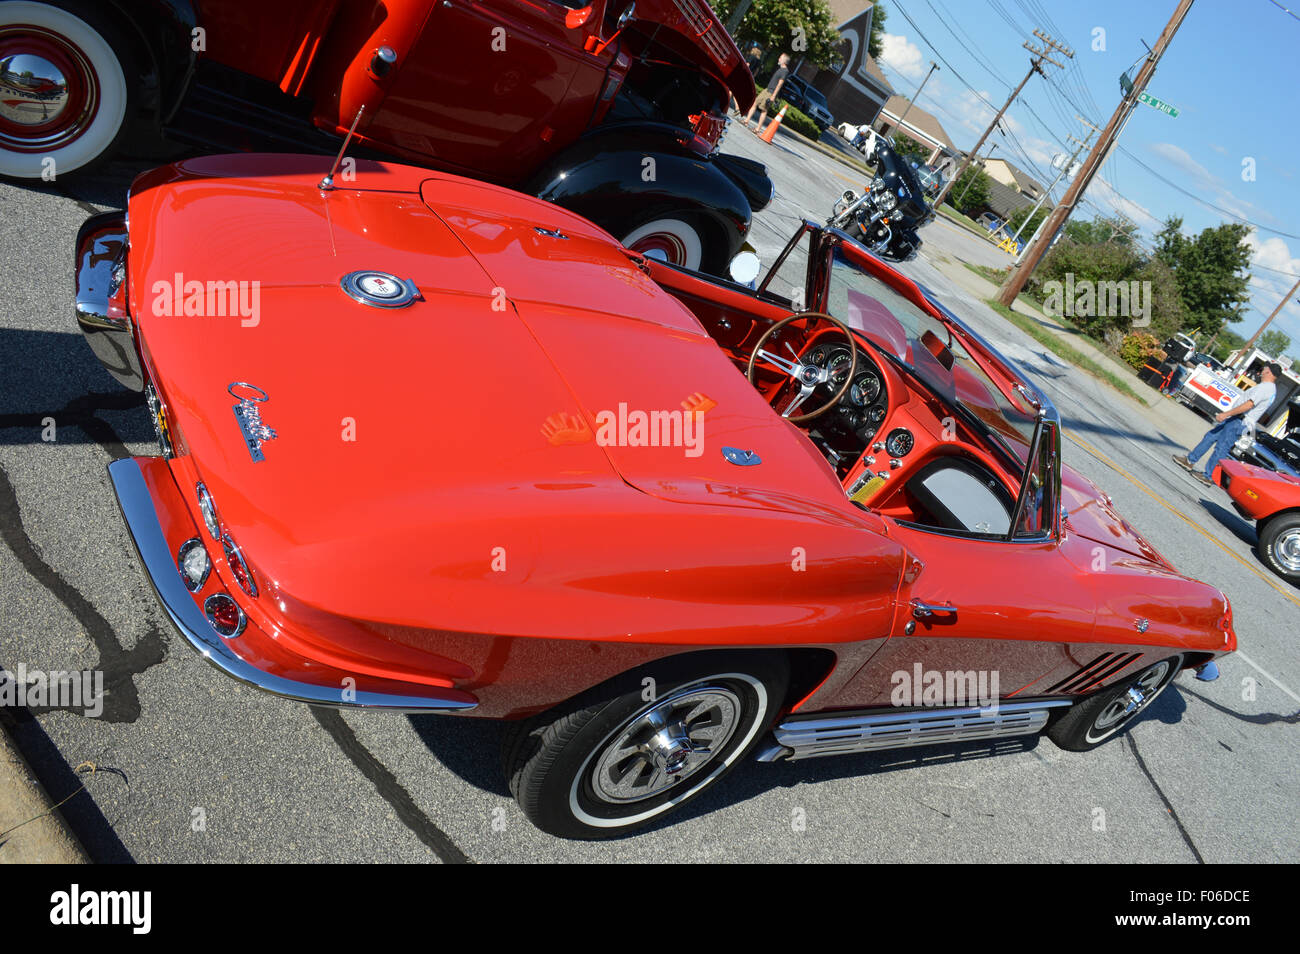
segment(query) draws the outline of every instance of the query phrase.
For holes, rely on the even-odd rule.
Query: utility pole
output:
[[[978,160],[975,156],[975,160],[983,167],[986,162],[991,159],[993,151],[998,147],[999,143],[994,142],[991,146],[983,161]],[[958,196],[956,201],[960,202],[973,183],[973,178],[963,189],[962,193]],[[952,177],[955,181],[956,176]]]
[[[1078,144],[1074,151],[1065,162],[1057,176],[1032,208],[1013,236],[1013,241],[1017,241],[1024,228],[1033,218],[1039,208],[1050,196],[1051,192],[1059,182],[1068,172],[1094,132],[1096,131],[1096,127],[1092,127],[1085,139],[1081,140],[1074,136],[1068,137]],[[1090,126],[1085,120],[1076,116],[1082,122]]]
[[[1040,240],[1030,245],[1021,264],[1015,267],[1000,289],[998,299],[1003,305],[1010,306],[1041,259],[1051,241],[1076,206],[1093,177],[1098,172],[1128,117],[1138,103],[1138,96],[1143,92],[1159,61],[1192,6],[1193,0],[1179,0],[1178,6],[1139,71],[1131,89],[1125,94],[1062,200],[1045,221]]]
[[[902,125],[905,118],[934,71],[938,69],[937,63],[932,60],[930,69],[904,110],[897,123],[897,126],[901,132]]]
[[[1049,55],[1049,51],[1058,52],[1072,59],[1075,53],[1041,30],[1035,29],[1033,34],[1042,41],[1045,48],[1041,49],[1027,41],[1023,44],[1024,48],[1034,54],[1029,70],[997,113],[976,144],[960,165],[956,173],[946,184],[934,201],[933,206],[937,209],[946,198],[953,185],[970,164],[972,157],[977,156],[985,141],[1010,106],[1018,96],[1032,75],[1036,72],[1046,77],[1041,65],[1046,62],[1063,69],[1063,65]]]
[[[1263,323],[1243,346],[1241,353],[1245,354],[1254,348],[1256,342],[1274,319],[1288,302],[1300,289],[1300,278],[1295,283]]]

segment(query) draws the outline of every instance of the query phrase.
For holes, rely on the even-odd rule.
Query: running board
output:
[[[1042,730],[1052,709],[1071,706],[1071,700],[1005,702],[987,709],[977,707],[898,710],[847,713],[831,717],[791,717],[773,729],[773,739],[758,752],[757,761],[794,760],[819,756],[1034,734]]]

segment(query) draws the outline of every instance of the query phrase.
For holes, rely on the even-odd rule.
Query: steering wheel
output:
[[[756,360],[760,359],[779,369],[800,386],[800,390],[780,415],[796,425],[810,421],[824,414],[838,403],[849,389],[855,377],[858,358],[857,344],[849,328],[840,320],[826,313],[814,312],[793,313],[772,326],[757,340],[748,362],[746,376],[750,383],[754,385]],[[849,372],[843,384],[827,403],[813,411],[792,417],[792,413],[820,386],[831,380],[831,370],[814,364],[804,364],[791,348],[792,360],[762,349],[764,343],[782,328],[795,320],[823,319],[832,323],[848,342],[851,358]]]

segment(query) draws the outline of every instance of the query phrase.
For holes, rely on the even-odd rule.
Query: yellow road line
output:
[[[1217,546],[1243,566],[1297,606],[1300,606],[1300,598],[1285,589],[1274,579],[1255,564],[1247,561],[1202,527],[1165,501],[1148,486],[1089,443],[1070,434],[1065,434],[1067,439],[1124,477],[1148,496]]]

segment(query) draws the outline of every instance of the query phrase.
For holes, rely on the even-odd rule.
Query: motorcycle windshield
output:
[[[915,170],[906,159],[899,156],[895,150],[882,145],[877,151],[878,165],[877,174],[883,176],[891,174],[897,177],[911,194],[910,198],[924,206],[924,190]]]

